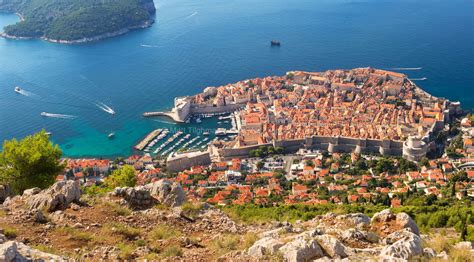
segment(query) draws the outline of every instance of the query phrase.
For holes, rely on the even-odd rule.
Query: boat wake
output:
[[[139,46],[147,48],[157,48],[161,46],[156,45],[152,45],[142,44]]]
[[[198,11],[196,11],[184,18],[184,20],[185,20],[193,17],[197,15],[198,13]]]
[[[112,108],[101,102],[99,102],[95,104],[95,105],[105,112],[113,115],[115,114],[115,112]]]
[[[23,89],[21,89],[18,87],[16,87],[15,90],[15,92],[24,96],[30,97],[39,98],[39,96],[31,92],[27,91]]]
[[[63,114],[59,114],[43,112],[42,111],[41,116],[46,117],[54,118],[67,119],[73,119],[77,118],[76,116]]]
[[[410,78],[410,80],[415,81],[423,81],[429,79],[425,77],[421,77],[423,78]]]
[[[400,68],[389,68],[389,70],[394,70],[407,71],[411,71],[422,70],[422,67],[416,67],[410,68],[406,67],[408,68],[398,67]]]

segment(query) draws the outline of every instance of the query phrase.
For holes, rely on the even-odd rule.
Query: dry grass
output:
[[[444,251],[446,251],[446,252],[450,250],[454,242],[454,240],[442,235],[437,234],[437,235],[432,236],[429,240],[425,242],[425,246],[431,248],[437,253]]]
[[[227,253],[231,251],[238,250],[240,247],[240,238],[238,235],[230,234],[226,234],[218,237],[214,239],[211,243],[211,247],[217,254],[221,255]]]
[[[111,210],[115,215],[120,216],[127,216],[132,214],[132,211],[127,207],[125,207],[113,202],[105,202],[104,205],[111,209]]]
[[[452,248],[449,253],[449,257],[450,257],[449,261],[458,262],[474,262],[474,258],[471,253],[469,249],[465,248]]]
[[[151,232],[150,230],[149,237],[153,240],[165,240],[170,238],[177,237],[181,235],[181,232],[178,231],[168,226],[164,225],[157,225]]]
[[[191,219],[196,219],[202,209],[202,205],[200,204],[194,204],[189,202],[185,202],[181,207],[182,210],[184,214],[188,217],[193,218]]]
[[[170,245],[172,246],[169,246],[164,249],[163,250],[160,255],[161,255],[162,258],[177,257],[179,257],[183,255],[183,251],[182,250],[179,246],[174,245]]]
[[[68,226],[64,226],[64,227],[57,228],[56,231],[60,234],[65,235],[67,236],[69,240],[84,242],[88,242],[93,241],[94,237],[92,233],[73,228]]]
[[[142,234],[142,230],[138,228],[132,227],[125,224],[119,223],[109,223],[111,224],[107,224],[104,228],[106,234],[120,236],[125,239],[128,240],[133,240],[137,238]]]
[[[243,249],[247,249],[253,245],[258,239],[258,235],[254,232],[247,232],[242,238],[242,247]]]

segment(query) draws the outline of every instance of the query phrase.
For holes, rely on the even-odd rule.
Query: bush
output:
[[[34,187],[46,188],[55,182],[55,177],[65,168],[61,161],[62,152],[57,145],[52,144],[49,140],[48,136],[44,130],[36,134],[26,137],[18,142],[16,139],[4,142],[2,151],[0,153],[0,183],[6,185],[10,185],[14,193],[20,194],[26,189]]]
[[[113,172],[110,176],[105,179],[105,186],[110,189],[113,189],[117,187],[134,187],[136,184],[136,179],[135,170],[132,166],[128,165],[126,165],[114,171]]]
[[[3,227],[3,234],[4,234],[6,238],[11,239],[13,239],[17,237],[17,230],[15,228],[11,227]]]

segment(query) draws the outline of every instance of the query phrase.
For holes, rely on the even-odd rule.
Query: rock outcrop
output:
[[[417,235],[408,231],[407,230],[403,237],[392,244],[384,247],[379,255],[383,258],[400,258],[406,260],[410,260],[423,254],[422,242],[420,237]]]
[[[56,255],[43,252],[36,249],[30,247],[20,242],[12,241],[8,241],[1,244],[0,247],[0,261],[10,262],[37,261],[66,261],[66,259]]]
[[[57,210],[63,210],[67,208],[71,203],[75,202],[79,202],[82,194],[80,186],[79,181],[61,181],[56,183],[46,190],[40,191],[34,189],[28,190],[25,195],[26,200],[27,204],[31,210],[45,210],[49,212],[53,212]]]
[[[173,207],[182,205],[186,201],[186,196],[184,191],[179,183],[171,183],[165,180],[161,180],[151,183],[145,186],[149,189],[151,195],[155,197],[161,203],[165,205]]]
[[[181,206],[186,200],[186,196],[184,191],[179,183],[171,183],[165,180],[160,180],[143,186],[119,188],[114,189],[113,195],[123,197],[129,206],[133,209],[144,209],[148,208],[154,204],[159,203],[170,207],[174,207]]]
[[[359,261],[367,259],[386,261],[408,260],[423,257],[432,258],[435,254],[429,250],[423,251],[422,243],[418,228],[411,217],[404,213],[394,214],[388,209],[375,214],[371,220],[368,216],[359,213],[355,214],[339,215],[331,213],[316,218],[303,225],[308,230],[298,234],[291,225],[282,225],[277,228],[258,234],[261,238],[248,249],[247,255],[258,257],[265,259],[268,255],[277,254],[282,255],[285,261],[338,261],[347,259],[349,261]]]

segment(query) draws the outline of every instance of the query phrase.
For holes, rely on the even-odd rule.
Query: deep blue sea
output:
[[[215,120],[208,119],[199,125],[172,125],[165,119],[146,119],[140,116],[144,111],[163,110],[171,107],[175,96],[195,94],[207,86],[215,86],[260,76],[281,75],[290,70],[320,71],[329,69],[363,67],[369,66],[381,68],[422,67],[422,70],[402,71],[413,78],[428,78],[417,84],[434,95],[461,101],[464,108],[474,108],[474,0],[327,0],[155,0],[157,8],[157,21],[151,28],[135,31],[126,35],[91,44],[77,45],[59,45],[38,40],[22,41],[0,39],[0,140],[24,137],[44,128],[52,134],[52,139],[59,144],[67,156],[96,156],[109,157],[130,154],[135,143],[154,128],[164,127],[177,128],[217,127]],[[18,18],[12,14],[0,14],[0,27],[17,22]],[[39,115],[44,112],[72,115],[76,119],[44,118]],[[112,116],[99,109],[95,103],[104,103],[114,108],[117,114]],[[12,90],[16,85],[29,92],[28,96],[17,94]],[[273,38],[282,42],[281,48],[271,48],[269,43]],[[106,135],[115,131],[115,139],[109,140]]]

